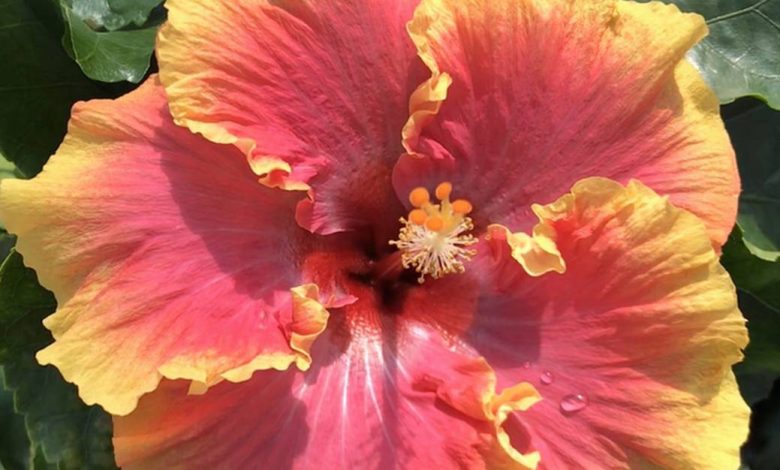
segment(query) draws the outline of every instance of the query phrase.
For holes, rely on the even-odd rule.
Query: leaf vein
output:
[[[765,20],[768,23],[776,30],[780,33],[780,26],[764,13],[763,12],[759,10],[755,10],[754,13]]]
[[[758,8],[765,4],[771,0],[759,0],[758,2],[752,5],[739,10],[724,14],[711,18],[706,21],[707,24],[712,24],[729,19],[749,13],[753,11],[757,11]]]
[[[10,24],[0,25],[0,30],[10,29],[20,27],[20,26],[35,25],[39,24],[39,22],[35,21],[20,21],[22,22],[14,23]]]

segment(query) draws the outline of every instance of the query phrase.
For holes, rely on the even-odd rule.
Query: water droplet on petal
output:
[[[523,363],[522,366],[525,369],[529,369],[531,367],[531,363],[527,361]]]
[[[540,379],[541,383],[547,385],[551,384],[554,380],[554,378],[553,374],[549,371],[543,371],[540,377]]]
[[[560,407],[561,411],[565,414],[573,414],[578,412],[588,406],[588,400],[586,396],[582,394],[570,394],[563,397],[560,403]]]

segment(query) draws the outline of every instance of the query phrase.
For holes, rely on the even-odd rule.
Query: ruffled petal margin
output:
[[[456,349],[427,324],[408,322],[393,331],[394,345],[389,340],[354,343],[342,351],[338,335],[329,329],[314,347],[320,359],[307,374],[295,371],[256,373],[251,380],[240,384],[218,384],[204,396],[187,395],[186,384],[165,381],[159,390],[142,398],[136,413],[115,419],[115,446],[118,463],[125,469],[200,468],[314,468],[403,468],[536,469],[540,455],[527,448],[526,435],[519,417],[538,404],[539,396],[534,387],[524,382],[497,392],[495,373],[483,359]]]
[[[135,91],[115,101],[96,101],[75,105],[67,139],[40,174],[32,180],[4,180],[0,189],[0,218],[18,238],[17,248],[24,256],[25,262],[36,270],[43,285],[53,291],[58,301],[57,312],[45,320],[56,341],[37,355],[42,364],[55,364],[67,380],[76,383],[86,404],[98,403],[113,414],[128,414],[141,395],[154,389],[161,378],[193,380],[192,390],[197,393],[222,380],[245,381],[255,369],[285,369],[293,364],[302,369],[310,367],[310,346],[329,318],[317,287],[301,280],[295,258],[308,250],[301,236],[307,236],[292,219],[296,200],[288,193],[270,190],[258,184],[246,165],[245,157],[232,146],[213,144],[172,123],[163,89],[154,76]]]
[[[176,122],[215,142],[236,144],[250,159],[250,165],[265,185],[292,190],[308,190],[308,198],[302,200],[297,210],[300,225],[314,233],[327,234],[368,226],[392,226],[403,211],[395,197],[389,175],[401,151],[401,132],[405,121],[408,96],[426,74],[403,27],[412,14],[417,0],[280,1],[264,0],[173,0],[166,3],[170,16],[157,41],[161,80],[164,84]],[[387,213],[394,210],[399,214],[387,218]]]
[[[707,33],[701,16],[681,13],[674,5],[611,0],[422,0],[408,28],[419,54],[431,71],[431,77],[412,98],[410,116],[403,138],[409,154],[401,158],[394,171],[394,186],[402,199],[415,186],[431,187],[447,179],[463,190],[477,209],[476,220],[500,222],[513,231],[527,231],[534,224],[530,203],[551,201],[582,177],[601,176],[624,182],[636,178],[704,220],[716,249],[724,243],[735,221],[739,180],[734,154],[719,114],[719,102],[683,54]]]
[[[737,307],[735,289],[711,245],[704,224],[695,216],[678,208],[639,182],[631,181],[625,186],[604,178],[589,178],[576,183],[570,192],[551,204],[533,206],[539,220],[534,234],[545,233],[545,243],[552,243],[566,264],[566,272],[530,277],[512,255],[506,238],[497,237],[487,242],[495,247],[477,260],[481,269],[493,271],[494,281],[482,296],[475,321],[464,340],[488,359],[499,377],[499,387],[518,382],[537,384],[543,400],[522,415],[534,448],[540,451],[543,468],[738,468],[740,447],[747,437],[749,410],[739,393],[731,366],[740,360],[748,339],[744,320]]]

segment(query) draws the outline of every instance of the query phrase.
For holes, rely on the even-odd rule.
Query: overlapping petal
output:
[[[701,19],[668,6],[603,0],[422,0],[406,32],[416,1],[234,0],[169,0],[170,20],[160,35],[161,84],[154,78],[117,102],[98,101],[76,107],[68,137],[41,175],[30,181],[5,181],[0,188],[0,218],[20,239],[18,248],[58,299],[59,310],[45,321],[56,341],[37,355],[42,364],[54,363],[88,403],[99,403],[115,415],[117,460],[126,468],[313,468],[536,468],[582,468],[647,467],[696,468],[735,467],[747,427],[747,412],[729,367],[740,358],[747,337],[731,283],[715,255],[734,220],[739,180],[714,97],[682,56],[706,31]],[[479,254],[466,270],[425,284],[377,272],[395,232],[409,189],[453,180],[475,207]],[[609,177],[582,180],[554,204],[530,207],[532,201],[550,201],[589,174]],[[427,82],[415,54],[430,68]]]
[[[353,0],[336,2],[325,0],[298,0],[290,1],[244,0],[230,1],[180,0],[166,2],[170,19],[161,32],[158,45],[161,73],[176,121],[216,142],[233,143],[243,149],[264,184],[291,189],[309,189],[309,199],[301,202],[297,214],[301,225],[317,233],[331,233],[359,227],[384,227],[391,232],[402,208],[393,195],[389,172],[402,150],[399,134],[406,120],[409,94],[426,76],[403,26],[411,17],[416,0]],[[395,217],[385,215],[395,210]]]
[[[527,449],[527,438],[521,422],[511,415],[512,410],[526,410],[538,401],[538,395],[530,384],[518,384],[496,395],[494,373],[483,360],[456,349],[427,324],[401,321],[396,328],[386,323],[385,335],[347,344],[337,330],[328,330],[314,347],[319,360],[306,375],[296,371],[258,373],[247,383],[217,385],[204,396],[187,396],[187,385],[168,381],[157,391],[143,398],[135,414],[115,419],[115,445],[118,463],[125,469],[190,468],[435,468],[535,468],[539,455]]]
[[[464,339],[489,361],[499,376],[499,387],[520,381],[536,384],[544,400],[523,415],[533,446],[541,452],[543,468],[736,468],[739,464],[739,449],[747,435],[749,410],[737,390],[731,365],[740,360],[747,338],[744,320],[737,309],[734,287],[712,248],[702,222],[634,180],[624,187],[607,179],[593,178],[578,182],[571,192],[548,206],[533,206],[540,220],[537,233],[549,235],[566,263],[566,273],[530,277],[510,255],[506,240],[492,239],[497,252],[480,261],[495,273],[495,290],[481,296],[474,323]]]
[[[0,189],[0,215],[8,230],[19,236],[17,248],[36,271],[43,285],[55,292],[59,310],[45,321],[56,341],[37,355],[42,364],[55,364],[67,380],[77,383],[85,403],[98,403],[114,414],[130,413],[140,395],[155,388],[161,377],[193,380],[199,389],[225,378],[243,381],[256,369],[284,369],[294,363],[304,369],[310,364],[309,347],[328,320],[317,287],[302,280],[295,263],[308,249],[301,237],[307,235],[292,219],[296,200],[291,194],[263,187],[246,167],[245,157],[233,146],[213,144],[172,124],[162,86],[153,77],[137,90],[115,101],[97,101],[76,105],[67,138],[40,175],[29,181],[5,180]]]
[[[613,0],[422,0],[408,29],[433,77],[412,98],[412,116],[404,132],[405,145],[413,155],[402,158],[393,177],[400,197],[413,187],[448,180],[465,189],[484,223],[500,222],[514,231],[527,231],[534,222],[530,203],[551,201],[582,177],[601,176],[624,182],[634,177],[704,219],[715,246],[723,244],[734,222],[739,186],[734,155],[719,115],[718,101],[683,55],[707,31],[702,18],[655,1],[647,4]],[[431,118],[444,94],[437,116]]]
[[[481,252],[471,274],[449,277],[386,299],[358,281],[341,280],[342,287],[359,294],[356,303],[332,311],[330,327],[313,346],[317,360],[309,372],[258,373],[250,382],[215,386],[205,397],[186,396],[186,386],[171,384],[143,399],[137,413],[116,420],[116,450],[124,468],[164,468],[173,464],[197,467],[268,464],[295,468],[364,466],[500,468],[533,468],[538,448],[542,468],[652,466],[678,468],[725,468],[738,461],[738,449],[746,434],[748,411],[737,390],[730,368],[746,343],[744,321],[736,308],[733,286],[718,263],[703,223],[636,182],[624,186],[602,178],[582,181],[556,203],[535,208],[544,226],[536,235],[549,237],[567,263],[566,273],[529,277],[498,238],[487,242],[498,250]],[[345,255],[318,253],[303,263],[327,285],[328,276],[342,276],[339,264],[354,265]],[[475,289],[475,273],[486,279],[481,295]],[[534,383],[543,399],[538,401],[527,382]]]

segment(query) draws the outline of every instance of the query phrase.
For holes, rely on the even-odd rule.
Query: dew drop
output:
[[[582,394],[570,394],[563,397],[560,403],[560,408],[563,413],[569,415],[576,413],[582,410],[588,406],[588,400],[586,396]]]
[[[543,371],[540,377],[540,379],[541,383],[547,385],[551,384],[554,380],[554,378],[553,374],[549,371]]]
[[[522,366],[525,369],[529,369],[531,367],[531,363],[527,361],[523,363]]]

